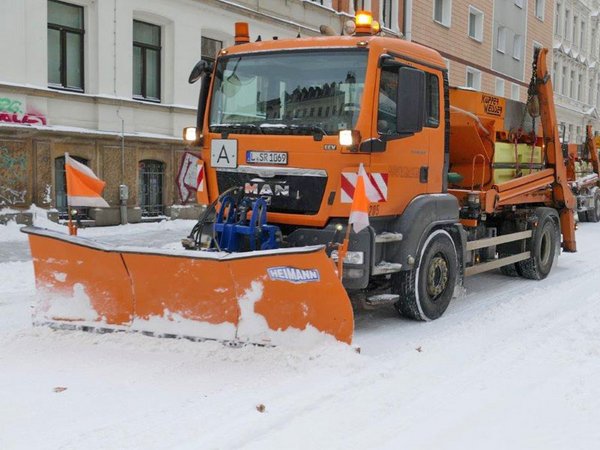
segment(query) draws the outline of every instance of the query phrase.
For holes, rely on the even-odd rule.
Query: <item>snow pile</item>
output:
[[[147,319],[135,318],[132,325],[132,330],[139,331],[149,331],[158,335],[163,334],[190,337],[213,339],[225,341],[234,341],[237,327],[233,323],[225,322],[218,324],[213,324],[208,322],[188,319],[177,313],[171,312],[166,308],[163,316],[152,316]]]
[[[309,325],[303,330],[290,327],[284,330],[272,330],[269,326],[264,316],[255,312],[255,304],[262,299],[264,288],[263,282],[258,281],[252,281],[251,285],[238,300],[240,311],[240,319],[238,327],[238,339],[243,342],[261,343],[289,348],[304,349],[309,349],[317,346],[328,345],[333,346],[338,345],[343,346],[334,337],[328,334],[324,333]]]
[[[34,310],[34,322],[43,323],[53,319],[58,320],[96,322],[101,318],[93,307],[90,299],[86,292],[85,287],[79,283],[74,283],[71,295],[66,290],[64,293],[52,292],[47,292],[43,289],[38,289],[36,307]],[[66,274],[55,273],[55,278],[59,281],[66,279]]]

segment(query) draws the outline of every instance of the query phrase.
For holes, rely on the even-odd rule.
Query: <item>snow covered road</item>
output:
[[[340,344],[302,352],[279,348],[229,348],[213,342],[198,343],[121,334],[101,335],[78,332],[58,332],[30,326],[30,306],[34,299],[33,271],[24,236],[12,228],[0,227],[0,449],[152,449],[323,448],[364,449],[368,448],[449,449],[591,449],[600,447],[600,238],[600,224],[583,224],[577,232],[579,254],[563,254],[547,281],[538,282],[504,277],[498,272],[467,279],[467,295],[452,302],[444,317],[428,324],[399,319],[392,309],[357,314],[355,344],[362,348],[361,355]],[[176,222],[84,230],[82,235],[117,243],[171,247],[191,228],[190,222]],[[255,407],[265,405],[262,413]]]

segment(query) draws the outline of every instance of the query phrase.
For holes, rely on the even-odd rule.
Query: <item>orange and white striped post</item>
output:
[[[341,280],[343,276],[343,262],[348,251],[350,231],[351,227],[356,234],[369,226],[369,219],[368,212],[370,200],[367,191],[367,182],[369,183],[369,187],[374,190],[373,186],[371,185],[367,174],[362,163],[359,167],[358,175],[353,197],[346,233],[342,244],[338,252],[338,260],[337,264],[339,276]]]

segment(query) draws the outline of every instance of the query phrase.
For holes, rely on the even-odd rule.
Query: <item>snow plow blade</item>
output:
[[[329,335],[342,342],[351,343],[354,323],[352,307],[347,294],[336,274],[334,265],[320,246],[241,253],[157,250],[133,247],[114,247],[89,240],[35,227],[26,227],[21,230],[28,234],[34,265],[37,293],[37,303],[34,316],[34,323],[70,328],[134,331],[157,335],[268,345],[293,344],[295,340],[320,341]]]

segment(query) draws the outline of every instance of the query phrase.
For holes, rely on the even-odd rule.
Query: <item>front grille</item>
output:
[[[278,173],[275,177],[261,177],[258,173],[254,173],[226,170],[217,170],[217,177],[219,193],[235,186],[246,187],[246,192],[250,195],[259,195],[267,199],[269,206],[268,211],[273,212],[295,214],[306,214],[313,215],[318,213],[323,197],[327,181],[327,176],[320,176],[296,174],[292,175]]]

